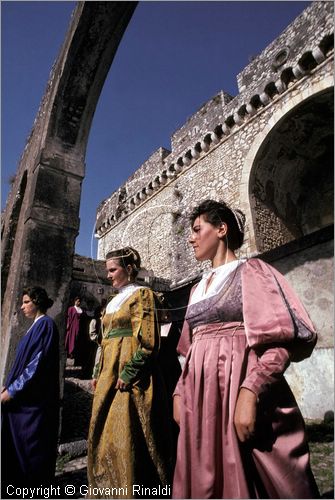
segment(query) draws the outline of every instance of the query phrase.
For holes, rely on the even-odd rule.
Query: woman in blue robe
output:
[[[8,498],[11,490],[7,490],[8,485],[19,486],[33,486],[50,485],[54,477],[57,448],[59,412],[59,337],[57,328],[53,320],[46,315],[46,310],[54,304],[43,288],[37,287],[23,289],[22,304],[21,309],[26,317],[35,320],[19,343],[14,362],[1,393],[2,425],[1,433],[2,461],[2,498]]]

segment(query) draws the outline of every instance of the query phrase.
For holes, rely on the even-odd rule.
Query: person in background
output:
[[[293,395],[283,375],[291,361],[298,361],[310,355],[315,345],[317,336],[307,313],[284,277],[272,267],[258,258],[240,259],[236,255],[243,242],[245,217],[241,211],[232,209],[224,202],[205,200],[191,214],[192,232],[190,240],[197,261],[211,260],[212,267],[191,291],[182,334],[178,346],[178,352],[187,358],[174,394],[175,419],[180,425],[172,498],[284,498],[288,499],[319,498],[319,493],[310,467],[309,452],[303,419]]]
[[[44,485],[51,486],[54,477],[57,448],[59,413],[59,336],[55,322],[46,313],[47,309],[51,307],[53,302],[48,296],[46,291],[40,287],[31,287],[23,289],[21,310],[25,316],[34,321],[18,345],[14,361],[1,393],[2,427],[1,431],[2,465],[2,498],[8,498],[7,485],[30,487]]]
[[[81,297],[78,296],[74,298],[73,305],[68,308],[67,315],[67,322],[65,340],[65,347],[67,354],[67,358],[74,358],[76,346],[80,328],[80,320],[83,313],[83,309],[81,307]]]
[[[150,288],[136,284],[135,280],[140,268],[140,257],[137,251],[130,247],[126,247],[108,253],[106,257],[107,276],[118,293],[107,305],[103,320],[100,368],[95,389],[88,441],[88,480],[93,495],[97,488],[113,488],[111,498],[134,498],[133,485],[139,485],[149,488],[168,487],[171,480],[171,445],[170,424],[168,417],[166,393],[157,361],[160,339],[154,292]]]
[[[92,350],[93,362],[92,385],[93,389],[95,389],[97,374],[98,376],[100,364],[99,364],[101,353],[102,329],[102,319],[104,312],[103,306],[97,306],[94,311],[94,316],[91,320],[89,324],[89,335],[94,347]]]

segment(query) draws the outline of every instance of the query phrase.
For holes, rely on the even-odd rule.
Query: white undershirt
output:
[[[190,304],[193,304],[208,298],[217,294],[222,290],[231,272],[235,270],[239,265],[245,261],[245,259],[238,259],[240,260],[235,260],[217,267],[205,272],[201,280],[194,291],[190,300]],[[206,291],[207,281],[212,277]]]
[[[114,313],[119,310],[122,304],[137,290],[141,288],[148,288],[135,284],[130,284],[121,288],[118,293],[108,304],[106,308],[106,314],[109,314]]]

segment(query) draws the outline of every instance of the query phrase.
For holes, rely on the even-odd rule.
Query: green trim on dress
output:
[[[133,332],[131,328],[117,328],[110,330],[104,337],[104,339],[107,339],[121,337],[131,337],[133,336]]]

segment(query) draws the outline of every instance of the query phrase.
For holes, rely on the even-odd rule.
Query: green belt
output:
[[[105,339],[115,338],[120,337],[131,337],[133,336],[133,332],[131,328],[117,328],[119,329],[114,329],[110,330],[104,338]]]

